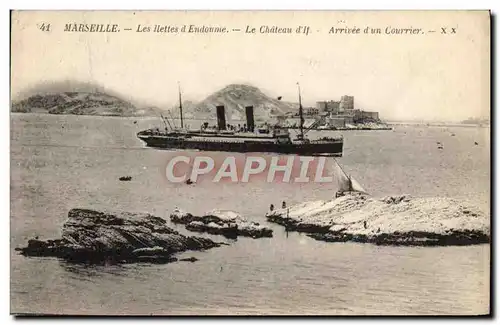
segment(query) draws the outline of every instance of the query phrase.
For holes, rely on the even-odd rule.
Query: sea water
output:
[[[490,245],[459,247],[382,247],[366,244],[320,242],[299,233],[285,233],[283,227],[265,222],[265,215],[270,205],[279,206],[283,200],[289,205],[307,200],[332,198],[337,188],[333,183],[290,184],[258,182],[227,184],[204,182],[191,185],[169,183],[165,176],[165,164],[171,152],[146,148],[136,136],[137,131],[163,124],[158,119],[30,114],[11,114],[11,313],[91,314],[312,314],[316,315],[371,314],[487,314],[489,307]],[[25,245],[29,239],[39,235],[41,239],[58,238],[69,209],[78,207],[147,212],[166,219],[176,206],[197,214],[216,208],[234,210],[273,229],[275,237],[261,239],[239,238],[230,245],[201,252],[184,252],[181,257],[195,256],[200,260],[193,263],[180,262],[162,265],[141,264],[96,266],[71,265],[53,258],[28,258],[18,255],[13,248]],[[338,159],[346,171],[358,180],[368,192],[375,196],[406,194],[414,196],[440,196],[458,198],[489,213],[490,177],[490,145],[488,128],[462,127],[397,126],[391,131],[309,132],[309,137],[344,135],[344,156]],[[119,182],[119,176],[132,176],[131,182]],[[194,235],[180,226],[171,225],[179,232]],[[201,235],[220,241],[228,241],[222,237]],[[437,149],[437,142],[442,142],[443,150]]]

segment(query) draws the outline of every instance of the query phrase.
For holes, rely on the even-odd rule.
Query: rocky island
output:
[[[196,216],[176,208],[170,216],[171,221],[174,223],[184,224],[187,230],[212,234],[222,235],[228,238],[236,238],[239,236],[243,236],[255,238],[268,237],[272,237],[272,229],[262,226],[258,223],[249,221],[234,211],[224,210],[213,210],[206,213],[202,216]]]
[[[279,209],[271,212],[266,215],[268,221],[283,225],[289,231],[306,232],[309,236],[318,240],[333,242],[347,242],[347,241],[385,245],[429,246],[466,245],[486,243],[490,243],[490,218],[476,208],[466,206],[459,201],[445,198],[413,198],[409,196],[392,196],[378,199],[361,194],[348,194],[332,200],[307,202],[293,206],[288,209]]]
[[[125,116],[123,117],[135,116],[152,115],[147,113],[143,110],[138,109],[130,103],[116,97],[107,94],[96,92],[63,92],[62,93],[40,94],[34,95],[19,101],[13,102],[11,108],[12,112],[21,113],[44,113],[60,115],[90,115],[113,116]]]
[[[222,245],[206,238],[184,236],[166,225],[166,220],[149,214],[124,212],[103,212],[87,209],[71,209],[68,214],[68,219],[63,226],[61,239],[41,241],[37,238],[29,240],[27,247],[16,248],[22,255],[27,256],[57,257],[69,262],[80,263],[131,263],[138,262],[165,263],[177,261],[175,254],[189,250],[204,250]],[[192,257],[189,261],[195,260]]]
[[[162,111],[155,107],[146,106],[135,104],[124,98],[125,96],[99,85],[90,83],[67,80],[65,81],[54,81],[36,85],[12,97],[11,111],[15,113],[40,113],[60,115],[83,115],[106,116],[124,117],[141,116],[157,116]]]

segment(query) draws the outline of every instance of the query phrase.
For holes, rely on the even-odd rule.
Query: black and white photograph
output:
[[[12,10],[10,26],[10,314],[18,315],[123,316],[239,315],[294,316],[473,316],[490,314],[491,226],[491,102],[491,15],[489,10],[391,11],[272,11]]]

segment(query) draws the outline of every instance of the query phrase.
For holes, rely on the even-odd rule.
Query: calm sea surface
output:
[[[191,186],[167,183],[163,172],[170,152],[144,148],[135,135],[141,129],[162,124],[156,119],[104,118],[85,116],[64,116],[11,114],[11,311],[15,313],[114,314],[444,314],[476,314],[489,312],[489,245],[427,248],[397,247],[379,247],[367,244],[324,243],[294,232],[286,236],[282,227],[266,223],[264,215],[271,203],[278,207],[284,199],[289,205],[306,200],[331,198],[336,189],[335,184],[268,184],[261,182],[245,184],[215,184],[204,182]],[[70,265],[52,258],[27,258],[17,255],[13,248],[24,245],[31,237],[58,238],[69,209],[77,207],[114,209],[152,213],[167,220],[176,205],[197,214],[215,208],[236,210],[250,219],[262,222],[274,229],[274,237],[269,239],[240,238],[230,245],[202,252],[185,252],[182,257],[194,256],[201,259],[195,263],[180,262],[164,265],[137,264],[133,265],[87,267]],[[374,196],[400,194],[454,197],[475,205],[489,214],[490,172],[489,128],[397,126],[394,131],[344,131],[344,156],[338,161]],[[132,182],[118,182],[118,176],[132,175]],[[173,225],[180,233],[194,234]],[[443,144],[444,150],[437,150],[437,141]],[[222,237],[205,235],[220,241]]]

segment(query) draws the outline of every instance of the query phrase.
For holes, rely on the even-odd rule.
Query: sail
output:
[[[335,164],[334,169],[334,173],[335,177],[337,180],[340,192],[356,192],[365,193],[367,194],[366,190],[353,178],[350,176],[348,176],[336,160],[334,158]]]
[[[351,191],[361,192],[362,193],[366,193],[366,192],[363,188],[354,178],[350,177],[351,185]]]
[[[342,169],[338,163],[336,163],[334,167],[334,174],[336,181],[337,179],[337,184],[339,188],[339,191],[343,192],[350,191],[350,180],[349,178]]]

